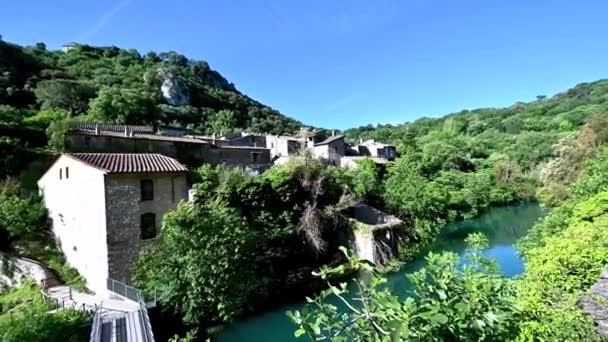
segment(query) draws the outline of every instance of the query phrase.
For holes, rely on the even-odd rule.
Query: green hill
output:
[[[81,116],[83,120],[111,123],[150,124],[170,124],[193,129],[203,132],[225,132],[239,129],[275,133],[290,133],[298,130],[302,124],[244,95],[218,72],[214,70],[204,61],[191,60],[175,52],[149,53],[142,55],[136,50],[113,47],[94,47],[76,44],[68,51],[48,51],[42,42],[33,46],[23,47],[0,40],[0,124],[16,126],[28,125],[41,128],[50,121],[63,116]],[[40,110],[48,111],[41,115]]]

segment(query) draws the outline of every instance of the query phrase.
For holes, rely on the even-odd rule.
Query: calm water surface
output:
[[[512,277],[523,272],[524,268],[522,261],[517,256],[514,243],[530,229],[537,219],[544,215],[543,209],[535,202],[492,208],[477,218],[469,220],[455,222],[446,226],[437,241],[428,249],[433,252],[450,251],[463,255],[466,248],[464,240],[469,233],[476,232],[483,232],[488,237],[490,244],[489,248],[485,252],[487,256],[496,260],[505,276]],[[301,302],[282,306],[272,311],[260,313],[240,320],[226,327],[217,337],[220,342],[238,342],[242,341],[253,342],[303,342],[304,338],[296,339],[294,335],[295,327],[285,315],[285,311],[299,309],[305,304]],[[389,285],[396,293],[405,294],[410,289],[410,285],[404,275],[417,270],[424,265],[424,258],[420,257],[407,264],[398,272],[389,275]]]

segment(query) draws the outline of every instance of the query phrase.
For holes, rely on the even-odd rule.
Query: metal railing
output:
[[[96,342],[101,341],[102,327],[102,302],[101,304],[97,309],[94,315],[91,328],[90,341],[92,342]]]
[[[147,309],[146,304],[143,300],[138,303],[140,304],[140,308],[139,310],[142,316],[142,322],[145,326],[143,328],[144,336],[144,342],[155,342],[151,323],[150,318],[149,318]]]
[[[109,278],[107,280],[107,289],[114,293],[115,293],[136,302],[142,302],[149,304],[155,305],[156,301],[156,296],[148,302],[145,297],[142,291],[138,289],[128,285],[122,282]]]

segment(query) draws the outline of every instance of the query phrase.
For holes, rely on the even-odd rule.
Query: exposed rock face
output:
[[[597,329],[599,334],[605,337],[608,337],[608,267],[603,270],[597,283],[594,284],[591,288],[592,295],[584,296],[580,299],[579,303],[580,307],[592,316],[597,325]]]
[[[179,80],[179,78],[171,72],[164,69],[159,69],[158,76],[161,81],[161,91],[165,101],[170,104],[176,106],[181,106],[188,105],[190,101],[188,90]]]
[[[4,288],[10,288],[18,286],[26,279],[31,279],[39,285],[42,285],[49,279],[55,278],[48,270],[38,263],[32,260],[25,258],[18,258],[0,253],[0,291]]]

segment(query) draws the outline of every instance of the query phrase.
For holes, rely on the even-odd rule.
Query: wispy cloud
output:
[[[339,109],[344,106],[349,104],[356,100],[358,96],[358,94],[351,94],[349,95],[344,97],[337,100],[336,101],[329,104],[325,107],[325,111],[329,112],[333,112]]]
[[[88,40],[93,37],[101,31],[111,20],[111,19],[127,6],[130,4],[132,0],[122,0],[110,8],[101,15],[97,20],[94,26],[88,31],[81,35],[80,40],[84,41]]]

